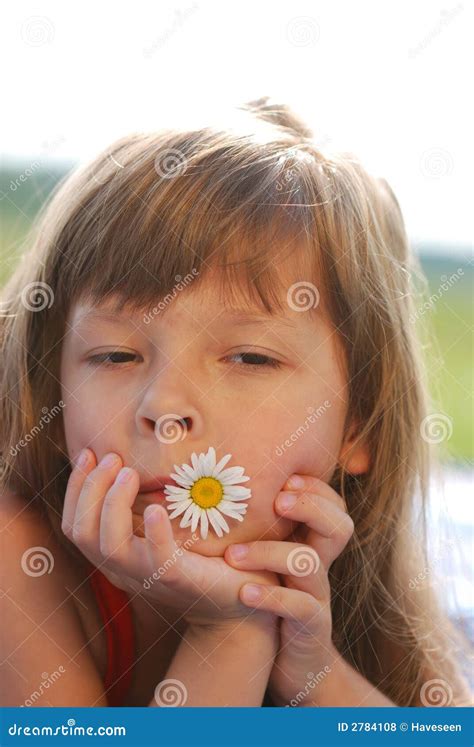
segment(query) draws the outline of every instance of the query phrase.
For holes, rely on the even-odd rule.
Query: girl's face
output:
[[[228,453],[233,455],[225,467],[242,466],[251,480],[242,484],[253,491],[242,523],[227,517],[230,533],[219,539],[210,527],[207,539],[194,541],[189,549],[207,556],[222,555],[228,544],[263,539],[283,539],[289,535],[294,525],[274,512],[274,499],[292,473],[310,474],[329,482],[344,445],[343,432],[347,398],[346,381],[336,357],[337,335],[321,314],[319,321],[285,301],[285,312],[280,319],[257,311],[224,310],[211,282],[202,280],[196,289],[191,285],[177,292],[168,305],[161,304],[157,314],[127,313],[106,316],[109,305],[91,306],[82,302],[74,305],[69,316],[61,360],[61,382],[66,445],[70,460],[84,447],[91,448],[99,461],[107,452],[118,452],[125,466],[133,467],[140,475],[140,485],[174,471],[174,464],[190,463],[191,452],[205,452],[213,445],[218,459]],[[178,416],[187,420],[182,439],[166,437],[166,427],[155,432],[156,421],[169,422]],[[139,492],[133,508],[135,533],[143,537],[142,514],[151,497]],[[191,539],[191,527],[179,528],[180,516],[171,521],[177,541]],[[93,355],[115,352],[111,360],[93,362]]]

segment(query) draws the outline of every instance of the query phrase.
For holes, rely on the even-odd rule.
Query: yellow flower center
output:
[[[195,482],[190,491],[191,497],[196,504],[202,508],[206,509],[218,505],[223,497],[223,488],[221,483],[213,477],[202,477]]]

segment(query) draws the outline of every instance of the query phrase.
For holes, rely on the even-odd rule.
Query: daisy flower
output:
[[[183,514],[180,524],[182,528],[190,526],[193,533],[200,522],[200,531],[202,539],[207,539],[209,523],[219,538],[230,531],[229,527],[224,515],[242,522],[248,504],[243,502],[251,497],[251,490],[237,484],[248,481],[249,477],[244,475],[244,467],[234,467],[223,469],[232,455],[227,453],[216,465],[216,453],[214,447],[209,447],[207,454],[202,453],[198,456],[194,451],[191,456],[192,466],[185,463],[180,466],[174,465],[175,473],[170,474],[178,485],[165,485],[165,494],[171,519]]]

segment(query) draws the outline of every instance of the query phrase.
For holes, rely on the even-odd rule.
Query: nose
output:
[[[175,443],[187,437],[192,436],[193,440],[201,438],[204,426],[202,413],[198,403],[199,392],[191,381],[184,381],[186,377],[171,365],[167,370],[155,378],[149,384],[144,393],[136,413],[137,427],[141,435],[156,438],[160,443],[167,444]]]

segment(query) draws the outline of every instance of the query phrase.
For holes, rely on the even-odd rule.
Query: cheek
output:
[[[98,457],[110,450],[116,450],[120,452],[119,434],[126,428],[125,423],[131,415],[123,410],[123,401],[117,404],[112,397],[98,397],[85,387],[73,394],[64,393],[63,399],[65,403],[64,414],[64,426],[67,449],[69,456],[73,457],[78,451],[87,446],[91,448]]]
[[[253,483],[260,490],[273,490],[274,493],[279,491],[290,475],[297,473],[309,474],[322,479],[336,465],[341,445],[344,422],[344,404],[326,399],[317,407],[300,407],[298,412],[294,406],[290,416],[283,407],[275,415],[275,411],[262,414],[261,419],[253,424],[242,445],[237,444],[239,454],[244,461],[238,463],[246,467],[246,473],[252,476]]]

